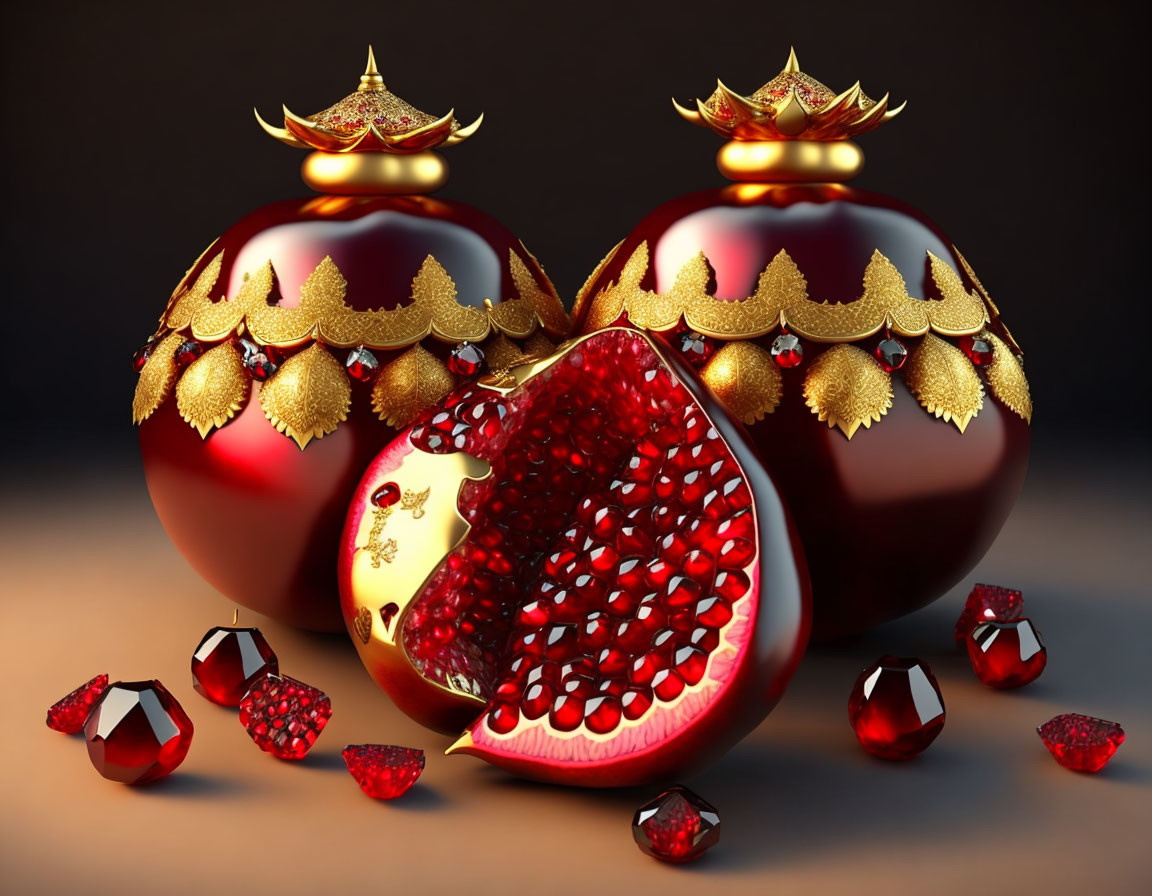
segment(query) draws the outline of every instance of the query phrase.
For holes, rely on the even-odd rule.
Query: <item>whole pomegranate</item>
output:
[[[899,112],[864,96],[858,85],[838,95],[800,71],[793,54],[783,72],[747,98],[721,87],[693,111],[677,107],[684,116],[730,138],[718,155],[720,171],[738,183],[677,198],[651,212],[601,264],[578,298],[573,317],[581,333],[612,324],[635,326],[665,334],[747,429],[765,468],[772,471],[795,519],[812,570],[815,639],[846,637],[922,606],[945,592],[971,569],[992,543],[1019,493],[1026,472],[1032,404],[1016,345],[975,274],[941,231],[918,212],[892,199],[843,186],[862,165],[862,154],[851,138]]]
[[[583,337],[553,354],[463,386],[396,439],[371,463],[352,500],[340,554],[340,588],[347,625],[366,667],[402,710],[429,727],[466,733],[450,752],[471,753],[524,776],[584,786],[620,786],[667,778],[721,754],[765,717],[788,683],[808,638],[809,584],[802,551],[776,487],[747,445],[744,433],[665,345],[635,330],[616,328]]]
[[[430,146],[460,142],[476,129],[421,113],[385,89],[369,52],[369,66],[356,93],[307,120],[286,112],[285,128],[264,127],[285,143],[317,149],[303,163],[304,180],[324,195],[274,203],[238,221],[202,255],[177,288],[152,339],[136,357],[140,377],[134,402],[149,493],[168,535],[206,580],[238,603],[291,624],[323,631],[342,627],[334,571],[341,527],[353,489],[369,460],[422,409],[440,400],[463,377],[522,358],[524,350],[546,350],[569,329],[566,314],[540,266],[509,231],[489,216],[468,206],[423,195],[443,184],[448,168]]]

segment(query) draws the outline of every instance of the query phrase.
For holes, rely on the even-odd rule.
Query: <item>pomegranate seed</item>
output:
[[[612,731],[619,725],[622,715],[622,709],[619,697],[609,694],[593,696],[585,705],[585,724],[588,729],[596,733],[606,734]]]
[[[193,653],[191,664],[193,687],[207,699],[222,706],[237,706],[255,683],[269,673],[275,674],[279,671],[277,657],[258,628],[230,628],[216,627],[207,632]]]
[[[549,715],[549,723],[556,729],[560,731],[568,731],[575,730],[582,722],[584,718],[584,701],[577,696],[569,694],[565,694],[558,697],[551,708]]]
[[[715,808],[688,789],[676,786],[637,810],[632,825],[634,839],[642,852],[657,859],[672,863],[683,863],[696,860],[720,840],[720,818]]]
[[[901,760],[912,758],[927,748],[943,728],[945,717],[943,700],[938,686],[929,668],[917,659],[886,656],[862,672],[856,683],[849,700],[849,719],[860,743],[867,752],[884,759]]]
[[[52,705],[47,712],[46,724],[50,729],[67,734],[76,734],[83,730],[86,721],[95,703],[107,687],[109,679],[107,674],[100,674],[74,690]]]
[[[990,621],[981,623],[969,636],[966,643],[972,668],[981,682],[996,689],[1012,689],[1029,683],[1040,676],[1046,665],[1046,650],[1037,632],[1027,617],[1004,622]]]
[[[349,745],[344,748],[342,755],[349,772],[368,796],[378,799],[392,799],[406,793],[415,783],[425,768],[425,758],[422,750],[395,746],[370,744],[366,745]]]
[[[255,682],[239,704],[239,720],[258,747],[282,760],[302,760],[332,716],[330,699],[321,691],[290,677],[269,673]]]
[[[187,755],[194,732],[193,724],[179,703],[158,680],[130,682],[115,682],[105,688],[87,716],[83,729],[91,763],[104,778],[129,784],[145,784],[167,776],[179,766]]]
[[[1099,772],[1108,762],[1125,739],[1125,733],[1119,724],[1084,715],[1072,713],[1059,715],[1037,728],[1038,734],[1055,759],[1061,766],[1076,771],[1091,773]]]
[[[954,638],[957,643],[963,643],[979,623],[986,621],[1009,621],[1020,617],[1023,609],[1023,600],[1021,591],[994,585],[976,584],[966,600],[965,606],[954,628]]]

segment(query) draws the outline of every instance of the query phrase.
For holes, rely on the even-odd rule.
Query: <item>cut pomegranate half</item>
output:
[[[808,581],[801,551],[778,492],[733,422],[693,373],[647,334],[612,328],[584,338],[547,358],[461,388],[377,457],[358,486],[346,525],[340,559],[341,595],[347,625],[368,669],[401,709],[428,727],[467,733],[448,751],[469,753],[526,776],[587,786],[619,786],[668,777],[718,756],[764,718],[781,694],[805,646],[809,628]],[[384,505],[372,499],[382,488],[401,497]]]

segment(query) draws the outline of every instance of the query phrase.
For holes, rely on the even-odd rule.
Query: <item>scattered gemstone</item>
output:
[[[481,371],[485,363],[485,356],[483,351],[477,346],[468,341],[464,341],[452,349],[448,362],[449,369],[452,373],[462,377],[473,377]]]
[[[779,367],[784,368],[793,368],[799,365],[803,358],[803,347],[799,338],[793,334],[784,333],[777,336],[771,345],[771,354]]]
[[[277,674],[279,661],[259,629],[216,627],[207,632],[193,653],[191,667],[194,688],[209,701],[225,706],[236,707],[255,682],[269,673]]]
[[[178,368],[183,368],[189,365],[204,353],[204,348],[202,344],[195,340],[186,340],[177,347],[174,356],[174,361]]]
[[[273,375],[279,366],[274,352],[270,347],[262,346],[248,339],[241,339],[240,344],[243,354],[242,363],[249,376],[254,380],[261,382],[265,381]]]
[[[157,340],[151,340],[136,350],[132,358],[132,370],[137,373],[141,372],[150,357],[156,346]]]
[[[699,367],[706,363],[713,355],[716,347],[714,341],[708,337],[695,331],[689,331],[680,335],[678,342],[679,351],[692,366]]]
[[[1004,622],[994,621],[983,622],[974,629],[965,642],[973,670],[982,683],[996,689],[1008,689],[1020,687],[1033,681],[1040,676],[1046,666],[1046,649],[1028,618],[1024,617]]]
[[[979,335],[968,335],[960,338],[960,348],[970,359],[975,366],[985,366],[991,362],[993,355],[993,347],[987,339]]]
[[[422,750],[389,745],[368,744],[346,746],[341,753],[349,772],[367,795],[376,799],[392,799],[400,796],[409,790],[420,776],[425,767],[425,757]]]
[[[650,856],[671,863],[686,863],[698,859],[720,840],[720,820],[716,809],[696,794],[682,786],[675,786],[642,807],[635,814],[632,824],[633,836],[641,851]]]
[[[1058,715],[1036,729],[1038,734],[1060,766],[1076,771],[1091,773],[1099,772],[1108,762],[1125,739],[1123,728],[1117,723],[1075,713]]]
[[[861,746],[874,756],[894,760],[905,760],[916,756],[929,746],[942,730],[945,720],[945,709],[940,689],[928,666],[917,659],[885,656],[863,671],[856,682],[849,700],[849,719]]]
[[[321,691],[292,678],[269,673],[255,683],[240,703],[239,719],[257,746],[281,759],[298,760],[304,757],[331,718],[331,706],[329,698]]]
[[[51,729],[67,734],[76,734],[83,730],[84,724],[97,700],[107,687],[109,680],[108,675],[101,674],[77,688],[51,706],[47,712],[46,724]]]
[[[898,370],[904,366],[908,356],[907,348],[898,340],[887,336],[876,345],[875,356],[885,370],[891,372]]]
[[[105,689],[85,722],[84,729],[90,761],[104,778],[129,784],[144,784],[166,776],[176,769],[186,757],[193,735],[193,724],[178,702],[159,681],[115,682]]]
[[[370,380],[376,373],[379,367],[379,361],[373,353],[361,345],[349,352],[345,362],[347,372],[352,378],[362,382]]]
[[[964,643],[978,624],[987,621],[1008,621],[1019,618],[1023,609],[1022,592],[996,585],[976,584],[968,597],[964,608],[954,628],[954,639],[959,644]]]
[[[401,497],[401,490],[396,482],[388,482],[383,485],[374,492],[371,499],[373,504],[378,507],[383,508],[393,505],[399,501]]]

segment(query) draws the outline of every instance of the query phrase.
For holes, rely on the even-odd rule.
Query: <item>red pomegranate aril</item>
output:
[[[604,676],[621,676],[627,671],[631,657],[624,651],[617,647],[607,647],[601,651],[597,658],[597,667],[600,674]]]
[[[259,748],[283,760],[298,760],[304,757],[325,727],[332,714],[330,699],[322,691],[290,677],[268,673],[254,684],[239,704],[239,721]]]
[[[549,713],[549,722],[557,731],[571,731],[580,726],[584,718],[584,701],[575,695],[563,694],[556,699]]]
[[[597,693],[597,688],[596,683],[592,678],[581,675],[575,675],[565,679],[563,686],[563,693],[585,701]]]
[[[371,500],[374,505],[381,508],[385,508],[393,505],[399,501],[401,497],[401,491],[398,485],[394,482],[388,482],[381,486],[374,492]]]
[[[650,686],[657,673],[662,669],[667,668],[667,657],[657,652],[644,654],[634,660],[628,674],[628,680],[631,684],[641,686]]]
[[[605,574],[610,572],[616,568],[619,560],[619,554],[611,547],[603,545],[592,550],[588,556],[588,560],[594,573]]]
[[[675,573],[675,569],[672,565],[661,558],[657,558],[648,562],[645,569],[644,579],[649,587],[661,590],[665,589]]]
[[[628,719],[634,721],[640,718],[651,708],[653,701],[651,690],[647,688],[634,688],[627,691],[621,698],[621,703],[624,715]]]
[[[670,609],[681,609],[695,604],[699,599],[703,589],[697,582],[690,578],[678,575],[673,577],[667,582],[664,605]]]
[[[658,672],[654,678],[651,687],[657,697],[666,702],[673,700],[681,694],[685,685],[684,680],[674,671],[670,669],[663,669]]]
[[[647,567],[641,557],[627,557],[618,564],[615,579],[620,589],[633,593],[643,588],[646,578]]]
[[[538,682],[529,686],[525,692],[521,705],[521,710],[525,718],[532,720],[540,718],[547,714],[556,697],[556,693],[552,686],[545,682]]]
[[[601,734],[606,734],[614,730],[619,725],[622,715],[622,709],[619,697],[609,694],[594,696],[585,703],[585,725],[590,731]]]
[[[685,575],[697,582],[711,579],[712,574],[715,570],[715,560],[708,552],[698,549],[687,552],[680,562],[681,569]]]
[[[734,538],[728,540],[722,545],[718,554],[718,564],[722,569],[733,570],[743,569],[755,557],[755,549],[751,542],[740,538]]]
[[[378,799],[393,799],[407,792],[417,781],[426,766],[423,750],[387,745],[367,744],[346,746],[341,753],[348,770],[366,795]]]
[[[704,651],[696,647],[686,646],[678,649],[673,655],[673,667],[676,672],[684,681],[688,685],[695,685],[702,680],[707,669],[708,657]]]
[[[904,760],[916,756],[933,742],[944,726],[945,710],[939,687],[929,668],[917,659],[885,656],[863,671],[856,682],[849,700],[849,720],[862,747],[871,754],[883,759]]]
[[[635,611],[641,599],[629,590],[616,589],[609,593],[605,601],[605,608],[614,615],[622,617],[631,615]]]
[[[742,571],[725,570],[717,574],[713,587],[715,592],[730,602],[737,600],[751,588],[749,577]]]
[[[643,853],[663,861],[678,864],[697,860],[720,840],[720,820],[716,809],[687,788],[677,786],[664,793],[638,810],[632,820],[633,838]]]
[[[623,513],[615,507],[602,507],[594,514],[592,525],[592,531],[598,537],[606,540],[615,538],[623,525],[624,517]]]
[[[572,565],[576,562],[578,556],[575,550],[564,549],[551,554],[545,561],[544,570],[547,575],[558,579],[563,578],[576,568]]]
[[[109,678],[107,674],[100,674],[72,691],[51,706],[47,712],[46,723],[49,728],[65,734],[76,734],[81,732],[93,706],[108,686]]]
[[[693,470],[683,477],[679,497],[684,504],[691,506],[695,506],[700,504],[711,487],[711,483],[707,476],[699,470]]]
[[[608,616],[600,612],[596,612],[588,616],[581,632],[580,641],[580,647],[590,653],[598,650],[606,645],[612,636],[612,623]]]
[[[554,661],[563,661],[573,656],[577,648],[578,633],[574,625],[554,625],[548,632],[544,651],[547,658]]]
[[[701,626],[694,629],[691,634],[689,640],[692,645],[697,647],[709,654],[716,649],[719,643],[719,633],[715,629]]]
[[[1020,617],[1023,609],[1022,591],[994,585],[977,583],[968,595],[964,608],[957,621],[954,631],[954,639],[959,644],[964,643],[976,626],[982,622],[991,621],[1006,622]]]
[[[126,784],[146,784],[168,775],[180,765],[187,755],[194,733],[194,726],[177,700],[158,680],[129,682],[114,682],[103,690],[84,722],[83,729],[90,761],[103,777]]]
[[[994,621],[984,622],[977,626],[968,637],[966,644],[972,668],[981,682],[993,688],[1006,689],[1020,687],[1033,681],[1041,675],[1046,665],[1046,650],[1037,632],[1027,617],[1004,622]]]
[[[663,501],[667,501],[678,493],[680,486],[679,482],[665,474],[661,474],[656,480],[654,486],[654,492],[657,498]]]
[[[1080,714],[1060,714],[1037,728],[1037,732],[1058,764],[1071,770],[1095,774],[1105,766],[1125,739],[1125,734],[1120,724]]]
[[[715,530],[715,537],[724,540],[738,538],[752,541],[755,537],[755,522],[751,512],[746,509],[738,512],[721,523]]]
[[[509,703],[495,703],[488,709],[487,724],[494,733],[503,734],[511,732],[519,722],[519,710],[517,706]]]
[[[653,547],[653,539],[645,530],[635,525],[623,525],[617,537],[617,548],[621,554],[640,554],[649,553]]]

